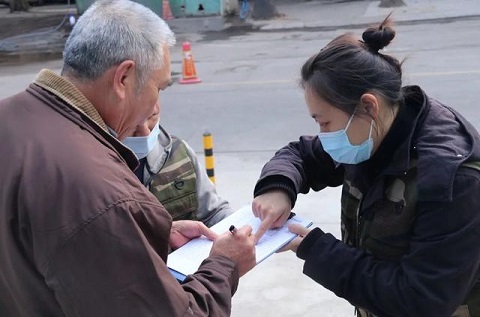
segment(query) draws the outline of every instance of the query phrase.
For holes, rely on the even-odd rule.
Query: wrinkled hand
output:
[[[255,235],[257,243],[266,231],[271,228],[277,228],[283,226],[288,219],[291,211],[291,202],[289,196],[283,190],[273,190],[256,197],[252,203],[252,208],[254,215],[262,220],[262,222]]]
[[[289,231],[298,235],[298,236],[294,238],[291,242],[286,245],[276,252],[278,253],[290,250],[296,253],[300,244],[303,240],[306,235],[312,230],[299,224],[289,224],[288,227]]]
[[[247,225],[240,228],[237,228],[234,234],[233,234],[228,231],[218,237],[214,242],[209,255],[220,255],[228,258],[235,262],[239,272],[239,275],[242,276],[250,270],[256,265],[255,242],[254,236],[252,234],[252,228]]]
[[[169,243],[172,248],[175,249],[179,248],[192,239],[203,235],[211,240],[215,240],[218,235],[199,221],[185,220],[181,220],[172,222],[172,227],[170,233]]]

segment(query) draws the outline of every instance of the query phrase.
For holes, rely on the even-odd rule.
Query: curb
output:
[[[281,32],[287,30],[296,31],[300,30],[313,31],[334,31],[338,29],[347,29],[366,28],[379,21],[362,22],[345,24],[325,25],[319,25],[309,24],[299,21],[292,21],[284,24],[291,24],[286,26],[285,25],[273,26],[267,23],[263,24],[259,22],[250,23],[246,22],[241,25],[231,25],[222,30],[229,32],[241,31],[271,32]],[[400,20],[395,20],[395,25],[414,25],[428,23],[448,23],[460,20],[472,20],[480,18],[480,14],[473,14],[471,15],[449,17],[443,17],[422,19]]]
[[[212,24],[208,21],[200,19],[191,22],[197,26],[202,25],[204,29],[195,31],[206,36],[215,34],[217,39],[219,34],[224,34],[226,39],[233,34],[241,33],[260,32],[268,33],[289,31],[334,31],[338,29],[348,29],[365,28],[371,25],[373,22],[363,22],[346,24],[328,25],[309,25],[300,21],[293,21],[275,26],[266,22],[239,22],[235,20],[229,20],[222,17],[215,17]],[[63,40],[42,43],[42,48],[36,49],[31,48],[16,50],[0,50],[0,65],[15,65],[20,63],[37,62],[61,58],[67,34]],[[402,20],[396,20],[395,25],[413,25],[427,23],[447,23],[460,20],[468,20],[480,18],[479,14],[450,17],[443,17],[422,19]],[[188,33],[185,28],[182,32],[178,32],[177,37]],[[223,21],[223,25],[220,25],[220,21]]]
[[[63,46],[62,49],[58,51],[33,52],[31,51],[14,52],[6,53],[0,52],[0,66],[12,66],[29,63],[35,62],[39,62],[53,60],[62,58]]]
[[[0,65],[16,65],[24,63],[46,61],[61,58],[67,37],[68,37],[69,31],[64,29],[58,29],[56,30],[22,34],[22,35],[0,40]]]

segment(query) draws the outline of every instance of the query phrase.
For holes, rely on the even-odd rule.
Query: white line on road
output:
[[[288,84],[295,83],[297,80],[289,79],[282,79],[278,80],[263,80],[249,81],[227,82],[209,82],[211,83],[206,82],[201,85],[208,86],[220,86],[243,85],[261,85],[284,84]],[[469,70],[467,71],[450,71],[434,72],[412,73],[406,73],[405,76],[412,77],[423,77],[446,76],[466,75],[473,74],[480,74],[480,70]]]

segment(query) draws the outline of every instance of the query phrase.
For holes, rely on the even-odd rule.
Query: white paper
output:
[[[209,255],[213,242],[202,236],[190,241],[186,244],[168,255],[167,265],[177,279],[182,280],[187,275],[192,274],[197,271],[202,261]],[[287,226],[291,223],[297,223],[307,227],[311,226],[312,222],[297,216],[293,216],[282,228],[268,230],[259,241],[256,246],[256,260],[258,264],[292,240],[296,235],[290,232]],[[221,234],[227,231],[232,224],[237,228],[249,224],[252,228],[254,233],[257,231],[261,223],[260,219],[255,217],[253,213],[250,205],[246,205],[210,228],[217,233]]]

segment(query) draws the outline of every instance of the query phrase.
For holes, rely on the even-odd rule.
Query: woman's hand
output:
[[[276,252],[278,253],[290,250],[296,253],[300,244],[303,240],[306,235],[312,230],[310,229],[298,224],[289,224],[288,229],[293,233],[297,234],[298,236],[296,237],[289,243]]]
[[[254,215],[262,220],[262,222],[259,228],[255,234],[255,239],[257,243],[266,231],[271,228],[277,228],[283,226],[288,219],[291,212],[291,202],[289,197],[285,191],[279,190],[273,190],[256,197],[252,203],[252,208]]]

